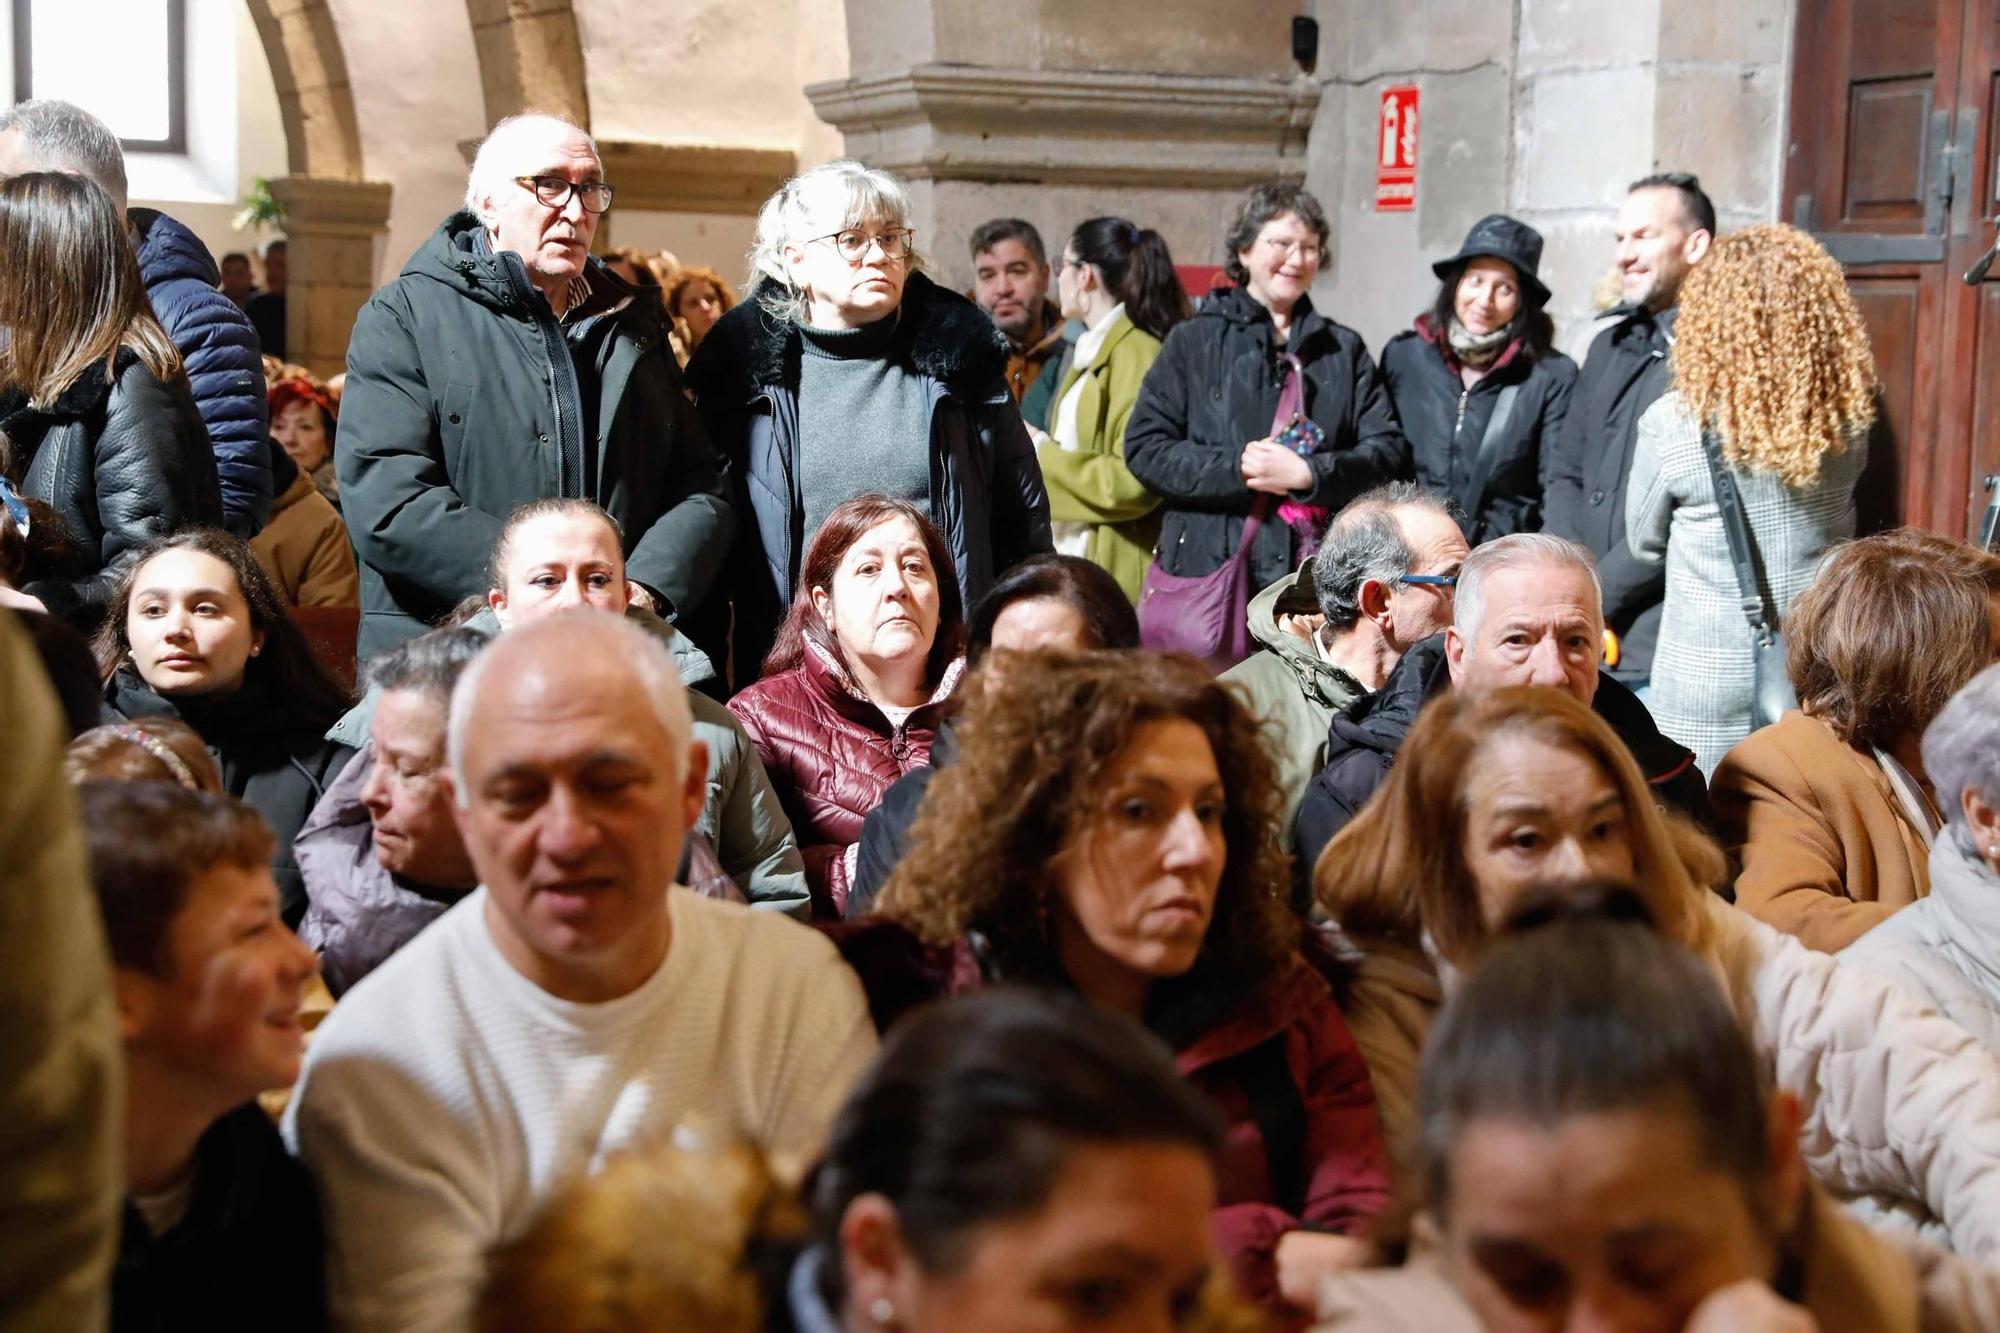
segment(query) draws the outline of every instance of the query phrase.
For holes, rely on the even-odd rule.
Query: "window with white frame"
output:
[[[188,148],[186,0],[11,0],[13,101],[52,97],[71,102],[100,117],[119,137],[128,151],[181,154]]]

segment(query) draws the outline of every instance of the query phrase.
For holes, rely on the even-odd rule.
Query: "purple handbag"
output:
[[[1218,673],[1244,660],[1252,648],[1246,609],[1251,596],[1249,558],[1256,538],[1271,510],[1274,497],[1261,493],[1245,518],[1238,547],[1213,573],[1191,577],[1174,575],[1161,568],[1157,555],[1145,574],[1137,610],[1143,648],[1183,652],[1205,659]],[[1302,373],[1297,357],[1287,355],[1288,374],[1280,395],[1272,431],[1273,438],[1299,418],[1303,401]]]

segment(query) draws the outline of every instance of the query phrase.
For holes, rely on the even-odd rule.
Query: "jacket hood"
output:
[[[1984,862],[1968,854],[1960,845],[1956,834],[1948,829],[1934,842],[1929,861],[1930,889],[1927,912],[1939,917],[1937,933],[1955,946],[1951,951],[1960,969],[1977,973],[1977,985],[1990,993],[2000,994],[2000,882]]]
[[[489,250],[481,240],[484,230],[476,215],[463,208],[449,216],[417,250],[401,271],[404,277],[421,277],[440,282],[497,312],[517,314],[529,311],[524,268],[519,285],[510,269],[521,269],[519,258]],[[642,314],[655,308],[658,322],[664,322],[664,307],[657,301],[638,301],[636,292],[593,255],[585,263],[591,294],[573,313],[583,317],[617,311]]]
[[[1011,396],[1005,378],[1010,348],[1006,338],[974,302],[945,289],[920,272],[908,276],[889,355],[923,375],[943,383],[950,395],[973,402]],[[778,283],[767,276],[741,305],[726,314],[709,336],[724,333],[727,341],[748,342],[748,354],[740,360],[748,365],[754,386],[772,386],[796,392],[800,382],[801,336],[793,322],[781,319],[763,307],[762,298],[780,289]]]
[[[1246,996],[1211,990],[1187,995],[1183,1004],[1173,1005],[1148,1023],[1178,1051],[1176,1063],[1184,1076],[1257,1047],[1310,1016],[1332,997],[1330,983],[1302,959],[1294,958],[1291,966]],[[1219,999],[1227,1005],[1219,1021],[1202,1022],[1202,1011]]]
[[[1251,599],[1247,612],[1252,639],[1277,657],[1299,680],[1303,691],[1329,705],[1367,692],[1346,671],[1323,660],[1314,646],[1279,628],[1277,622],[1277,604],[1282,596],[1297,585],[1301,575],[1296,571],[1268,587]]]
[[[633,608],[626,612],[628,620],[662,639],[672,654],[683,686],[692,687],[713,679],[716,673],[711,660],[687,635],[649,611]],[[370,686],[357,703],[326,731],[325,739],[358,750],[369,742],[374,713],[380,697],[380,690]],[[497,637],[501,629],[496,613],[487,605],[462,622],[459,627],[480,634],[489,639]]]
[[[1247,328],[1261,326],[1274,333],[1275,329],[1269,312],[1242,287],[1227,287],[1214,290],[1205,297],[1200,307],[1191,318],[1195,320],[1213,319]],[[1318,312],[1309,296],[1302,296],[1292,312],[1294,329],[1291,345],[1296,346],[1315,334],[1333,328],[1333,321]]]
[[[174,219],[155,210],[139,208],[128,211],[128,219],[135,235],[137,259],[144,285],[149,289],[169,279],[192,279],[212,287],[220,285],[219,268],[204,243],[190,230]]]
[[[1425,703],[1436,690],[1447,686],[1449,680],[1444,651],[1444,635],[1440,633],[1417,643],[1399,661],[1378,692],[1362,696],[1335,717],[1330,727],[1335,749],[1354,748],[1370,750],[1393,758]]]

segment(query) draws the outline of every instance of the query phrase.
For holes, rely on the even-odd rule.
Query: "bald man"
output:
[[[459,827],[482,885],[348,993],[317,1032],[285,1130],[322,1190],[328,1230],[330,1302],[337,1327],[355,1331],[461,1328],[479,1287],[487,1248],[519,1233],[554,1187],[612,1152],[693,1122],[718,1138],[748,1140],[771,1152],[811,1157],[876,1044],[860,986],[829,943],[808,927],[673,886],[683,841],[704,802],[706,763],[671,656],[656,638],[623,621],[585,610],[559,614],[505,634],[467,668],[453,692],[447,734],[448,782]]]

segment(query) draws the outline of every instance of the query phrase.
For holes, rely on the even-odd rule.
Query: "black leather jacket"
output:
[[[183,377],[161,383],[131,351],[119,352],[115,378],[97,364],[47,407],[32,407],[17,391],[0,395],[0,433],[6,436],[6,470],[27,497],[50,505],[66,529],[63,556],[44,562],[32,558],[22,590],[40,598],[52,613],[91,629],[109,604],[118,575],[140,547],[153,538],[199,524],[221,525],[222,513],[217,467],[201,418]]]

